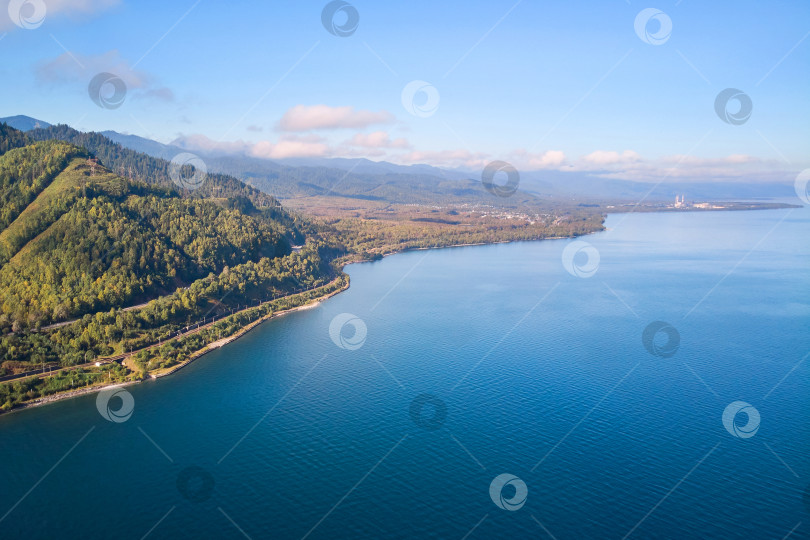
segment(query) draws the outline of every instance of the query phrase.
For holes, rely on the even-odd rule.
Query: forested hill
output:
[[[11,149],[21,147],[29,144],[30,140],[24,133],[13,128],[4,123],[0,123],[0,156]]]
[[[262,210],[252,206],[249,188],[234,191],[232,199],[183,198],[173,188],[122,178],[93,158],[88,150],[62,141],[51,140],[29,143],[23,134],[0,123],[0,330],[20,331],[105,310],[130,306],[187,286],[200,279],[240,265],[282,258],[290,254],[290,241],[300,242],[304,239],[294,220],[278,206]],[[165,173],[165,162],[116,148],[90,134],[86,137],[97,141],[96,149],[108,150],[120,160],[138,160],[143,172]]]
[[[25,134],[32,139],[37,141],[54,140],[61,140],[86,149],[119,176],[146,183],[172,187],[179,190],[184,197],[203,198],[215,197],[224,198],[232,198],[243,197],[249,199],[254,206],[261,208],[279,206],[278,201],[272,196],[242,182],[232,176],[209,173],[204,183],[197,189],[192,191],[186,190],[174,183],[170,176],[170,161],[150,156],[124,147],[99,133],[93,132],[84,133],[65,125],[55,125],[45,128],[32,129]]]

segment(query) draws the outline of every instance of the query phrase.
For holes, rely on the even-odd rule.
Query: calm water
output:
[[[317,308],[269,322],[236,343],[208,355],[172,377],[128,387],[135,402],[133,415],[123,423],[108,422],[97,410],[95,394],[0,417],[0,513],[1,538],[244,538],[463,538],[617,538],[717,538],[782,538],[798,525],[790,538],[810,538],[810,508],[801,498],[810,481],[810,360],[802,362],[810,347],[810,209],[728,213],[610,216],[607,232],[585,238],[600,254],[599,270],[588,279],[570,275],[561,262],[568,240],[415,252],[349,268],[353,287]],[[341,313],[355,314],[367,327],[366,341],[357,350],[341,349],[329,337],[330,322]],[[723,411],[734,401],[745,401],[759,412],[761,426],[752,437],[734,437],[723,425]],[[504,472],[520,478],[501,491],[508,501],[524,481],[528,492],[524,506],[515,512],[499,508],[490,496],[490,482]],[[680,335],[677,351],[661,331],[652,342],[665,356],[650,355],[642,343],[642,332],[653,321],[667,321]],[[745,436],[751,416],[740,413],[728,427]],[[581,272],[589,271],[585,252],[572,259]],[[421,411],[412,402],[423,393],[433,396]],[[354,343],[350,323],[342,335],[350,349]]]

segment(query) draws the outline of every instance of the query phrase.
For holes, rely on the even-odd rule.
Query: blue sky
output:
[[[46,5],[45,18],[37,28],[21,29],[0,9],[0,116],[23,114],[88,130],[115,130],[200,149],[216,149],[275,159],[300,156],[355,157],[476,169],[492,159],[504,159],[525,170],[546,169],[594,172],[609,177],[649,180],[665,178],[789,181],[810,164],[810,91],[810,3],[805,1],[741,2],[666,1],[649,4],[631,0],[592,2],[548,1],[350,2],[360,18],[356,31],[343,38],[329,33],[321,21],[326,2],[230,2],[198,1],[30,0],[21,13],[31,26],[37,2]],[[88,82],[100,71],[120,76],[128,88],[123,104],[114,110],[100,107],[88,97]],[[725,123],[715,111],[715,97],[725,88],[737,88],[750,97],[753,113],[741,126]],[[639,12],[652,5],[671,20],[672,30],[661,45],[646,43],[633,26]],[[414,115],[403,101],[402,90],[414,80],[429,83],[439,107],[422,108],[423,93],[417,93]],[[654,18],[644,28],[655,37],[660,24]],[[12,0],[12,11],[24,2]],[[344,24],[339,11],[334,23]]]

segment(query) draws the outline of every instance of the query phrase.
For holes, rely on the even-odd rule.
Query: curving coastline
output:
[[[350,288],[350,280],[346,274],[323,286],[325,287],[342,278],[346,280],[345,286],[321,296],[311,299],[299,306],[265,315],[243,327],[231,335],[206,345],[202,348],[192,352],[188,360],[166,369],[165,371],[153,373],[143,379],[119,382],[112,384],[99,384],[81,388],[68,390],[24,402],[3,414],[9,414],[29,408],[36,407],[84,395],[98,392],[106,388],[128,386],[138,384],[170,375],[187,366],[207,353],[220,348],[240,338],[263,323],[275,318],[294,312],[316,308],[324,301]],[[234,313],[234,315],[251,311],[257,308],[251,307]]]
[[[343,273],[343,269],[350,264],[373,262],[380,259],[365,259],[354,256],[344,259],[340,266],[341,276],[321,287],[327,287],[340,279],[345,279],[347,283],[343,287],[318,297],[309,300],[300,306],[268,314],[242,327],[231,335],[206,345],[202,348],[192,352],[187,360],[164,370],[153,372],[143,379],[120,382],[113,384],[101,384],[59,392],[22,403],[3,414],[11,413],[25,409],[49,404],[59,401],[97,392],[110,387],[128,386],[172,375],[211,351],[224,347],[242,337],[257,327],[262,323],[293,312],[315,308],[333,296],[345,291],[350,287],[350,280],[348,275]],[[531,241],[558,240],[577,237],[575,235],[538,238],[533,240],[506,240],[493,242],[465,243],[426,247],[408,247],[380,254],[382,258],[408,252],[502,244]],[[257,308],[251,307],[232,314],[246,313]],[[603,232],[604,228],[589,233]],[[133,355],[129,354],[127,359]]]

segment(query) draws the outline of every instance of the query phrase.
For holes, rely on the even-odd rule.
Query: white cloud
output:
[[[430,151],[414,151],[392,158],[393,161],[403,164],[428,164],[440,167],[455,168],[481,169],[491,161],[485,153],[477,152],[471,152],[467,150],[460,149],[458,150]]]
[[[479,171],[496,158],[510,163],[522,172],[549,170],[585,174],[604,178],[646,182],[702,182],[706,181],[783,182],[790,176],[779,162],[749,155],[737,154],[716,158],[707,158],[683,155],[673,155],[646,159],[634,151],[597,150],[572,160],[562,150],[549,150],[532,154],[523,149],[498,155],[461,149],[426,151],[413,149],[405,139],[393,139],[383,130],[369,133],[357,133],[339,145],[333,145],[327,139],[315,134],[298,135],[285,134],[276,141],[265,140],[254,143],[242,141],[217,143],[202,135],[183,136],[171,143],[193,151],[239,154],[266,159],[282,159],[296,157],[362,157],[388,161],[404,165],[425,164],[446,168]]]
[[[379,158],[388,161],[393,161],[387,154],[386,150],[378,148],[353,148],[342,146],[333,153],[334,157],[353,158],[364,158],[368,159],[373,158]]]
[[[610,165],[620,163],[633,163],[641,160],[641,156],[637,153],[630,150],[626,150],[620,154],[615,151],[609,151],[597,150],[581,158],[584,162],[596,165]]]
[[[275,144],[268,141],[262,141],[254,145],[249,152],[251,156],[268,159],[281,159],[297,157],[323,157],[329,155],[329,148],[326,144],[319,142],[310,142],[299,140],[281,140]]]
[[[241,140],[217,142],[202,134],[191,134],[187,135],[181,134],[168,144],[175,146],[191,151],[210,152],[215,152],[225,154],[246,154],[251,147],[250,143]]]
[[[70,52],[66,52],[51,60],[40,64],[35,71],[35,75],[40,82],[48,84],[70,84],[79,83],[86,86],[93,77],[100,73],[106,72],[114,75],[124,81],[128,92],[135,90],[141,91],[134,97],[143,98],[151,98],[166,101],[174,101],[174,94],[171,89],[157,85],[153,77],[146,72],[133,69],[127,60],[123,58],[117,50],[111,50],[99,55],[84,55]]]
[[[46,8],[45,19],[45,25],[50,18],[66,16],[72,19],[80,19],[97,13],[105,10],[120,3],[119,0],[43,0]],[[10,19],[6,7],[9,2],[4,2],[3,7],[0,11],[0,31],[18,28]],[[25,10],[31,7],[23,5],[21,9]]]
[[[381,148],[390,148],[403,149],[410,148],[410,145],[406,139],[400,138],[392,140],[387,132],[383,131],[376,131],[368,134],[362,133],[355,134],[351,140],[346,142],[347,145],[378,149]]]
[[[297,132],[327,129],[365,128],[371,125],[389,123],[393,122],[393,116],[388,111],[381,111],[355,110],[352,106],[332,107],[325,105],[315,105],[311,106],[297,105],[286,112],[279,122],[278,129],[282,131]]]
[[[597,150],[570,161],[562,151],[554,150],[533,154],[522,149],[510,153],[506,159],[521,171],[552,170],[575,173],[584,173],[599,177],[644,182],[673,181],[681,182],[724,181],[764,182],[784,182],[787,173],[779,162],[772,160],[764,160],[755,156],[738,154],[715,158],[707,158],[685,155],[672,155],[646,159],[637,152],[632,150],[617,151],[611,150]]]
[[[265,140],[254,143],[246,142],[241,140],[217,142],[202,134],[179,135],[171,144],[191,151],[210,152],[220,154],[238,154],[267,159],[282,159],[296,157],[322,157],[331,155],[332,151],[328,145],[322,138],[311,135],[302,137],[292,136],[286,136],[275,142]]]
[[[687,155],[676,155],[664,156],[653,159],[645,159],[635,152],[628,149],[622,152],[598,150],[581,158],[572,164],[561,166],[559,170],[573,172],[584,172],[606,178],[646,182],[689,181],[697,182],[708,181],[783,182],[785,177],[785,172],[780,163],[772,160],[764,160],[754,156],[737,154],[716,158],[709,158]]]
[[[565,163],[566,159],[565,152],[558,150],[551,150],[541,153],[530,153],[523,149],[512,152],[507,160],[513,162],[512,164],[519,169],[527,170],[556,169]]]

